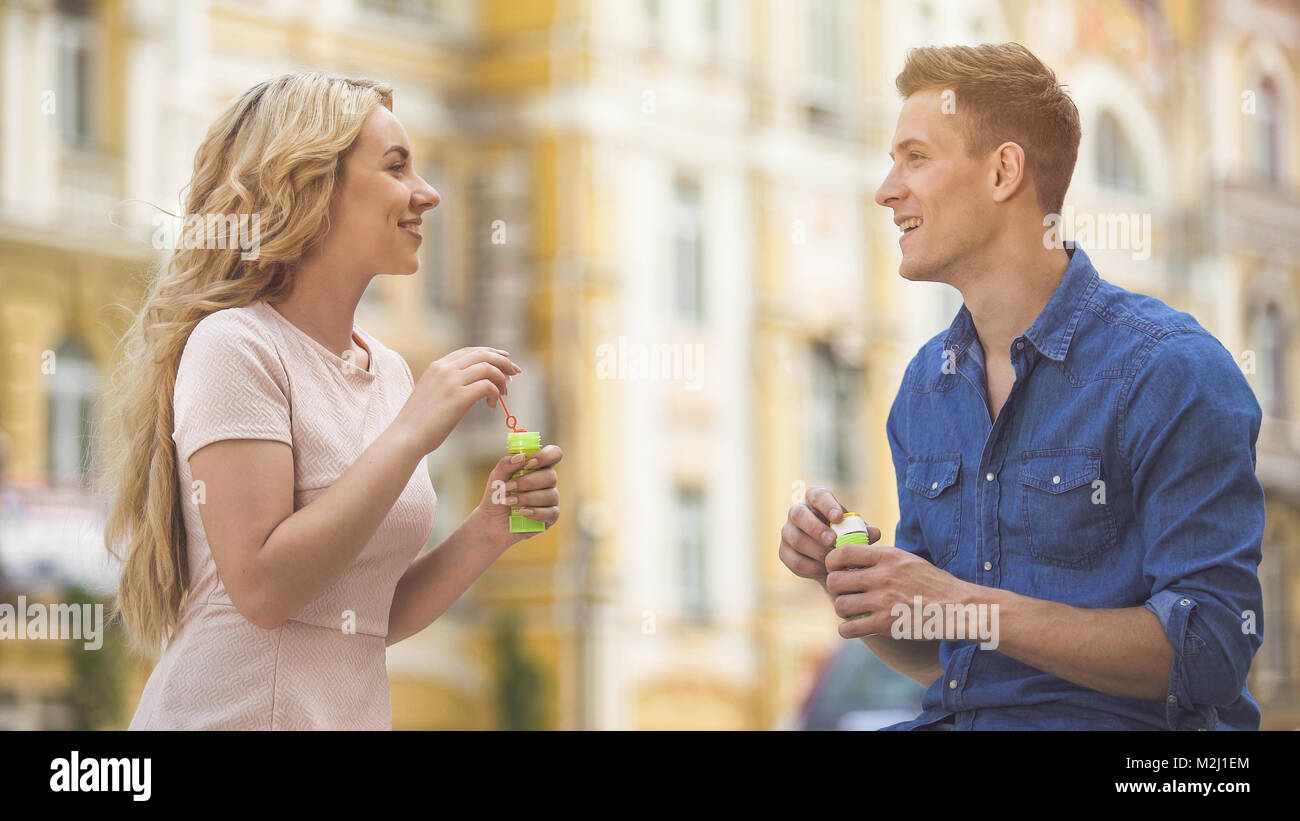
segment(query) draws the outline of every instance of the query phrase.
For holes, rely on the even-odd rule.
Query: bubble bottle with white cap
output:
[[[834,523],[830,525],[836,536],[835,547],[839,547],[851,544],[870,544],[868,529],[863,519],[859,514],[852,512],[846,512],[839,523]],[[870,611],[862,614],[851,616],[846,620],[856,620],[871,616]],[[857,567],[849,567],[848,570],[861,569]]]
[[[525,457],[524,462],[534,457],[541,450],[540,432],[531,431],[518,427],[516,417],[510,414],[504,403],[500,403],[506,414],[506,424],[511,430],[507,438],[508,451],[511,455],[522,453]],[[545,531],[547,523],[520,514],[521,506],[512,507],[509,522],[509,533],[528,533]],[[511,479],[516,479],[534,471],[521,469],[511,474]]]

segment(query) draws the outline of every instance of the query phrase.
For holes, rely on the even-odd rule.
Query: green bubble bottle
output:
[[[508,452],[513,455],[522,453],[525,457],[524,462],[534,457],[541,450],[540,432],[530,431],[517,427],[517,419],[507,411],[503,401],[501,406],[506,413],[506,424],[511,430],[507,438]],[[509,522],[509,532],[514,533],[544,532],[546,528],[546,522],[524,516],[519,513],[522,507],[512,507]],[[534,471],[521,468],[511,475],[511,479],[516,479]]]
[[[846,512],[839,523],[834,523],[830,525],[836,536],[835,547],[851,544],[870,544],[867,526],[859,514],[852,512]],[[846,620],[856,620],[871,616],[870,612],[853,616]]]

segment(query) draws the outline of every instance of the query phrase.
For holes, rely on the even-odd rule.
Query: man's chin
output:
[[[931,266],[926,265],[915,259],[910,259],[905,257],[900,264],[899,271],[900,276],[910,281],[931,281],[933,277],[933,271]]]

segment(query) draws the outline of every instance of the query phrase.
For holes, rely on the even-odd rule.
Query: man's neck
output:
[[[1069,265],[1070,257],[1064,249],[1047,249],[1040,242],[1018,242],[994,251],[989,258],[989,262],[966,277],[961,291],[985,354],[986,364],[990,358],[1009,364],[1011,342],[1028,329],[1043,310],[1057,289]]]

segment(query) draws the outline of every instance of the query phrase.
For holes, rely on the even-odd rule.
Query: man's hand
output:
[[[834,597],[836,614],[846,619],[866,613],[872,614],[861,619],[844,621],[838,628],[843,638],[860,638],[874,634],[890,636],[890,627],[896,617],[891,612],[895,604],[902,602],[910,609],[915,605],[914,598],[920,595],[923,605],[937,604],[947,612],[948,603],[961,604],[968,600],[971,585],[936,567],[925,559],[893,546],[852,544],[833,549],[825,559],[827,571],[826,590]]]
[[[803,501],[791,507],[787,521],[782,527],[779,558],[795,575],[816,580],[825,588],[828,571],[826,557],[834,547],[836,535],[828,524],[842,521],[844,509],[829,490],[821,487],[813,487],[808,490]],[[881,538],[880,529],[868,525],[868,538],[873,542]]]

